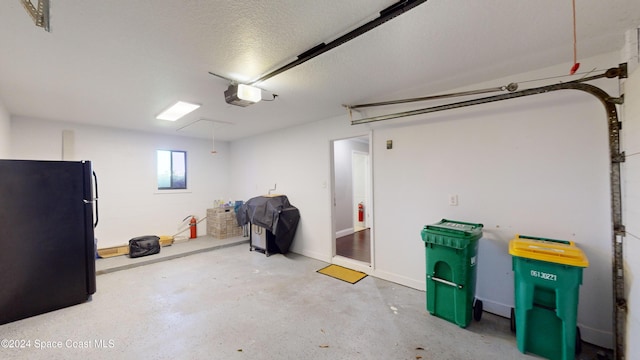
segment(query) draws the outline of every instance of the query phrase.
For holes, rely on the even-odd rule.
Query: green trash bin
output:
[[[515,308],[512,312],[512,330],[515,330],[518,349],[523,353],[530,352],[553,360],[557,359],[566,360],[573,359],[580,348],[580,335],[577,326],[577,309],[583,269],[589,264],[585,254],[571,241],[566,241],[517,235],[509,244],[509,252],[512,256],[512,265],[514,273]]]
[[[478,241],[482,236],[483,225],[444,219],[434,225],[425,225],[421,233],[425,248],[426,274],[426,308],[429,313],[454,323],[463,328],[468,326],[472,317],[479,321],[482,315],[482,302],[475,299],[477,253],[478,247]]]

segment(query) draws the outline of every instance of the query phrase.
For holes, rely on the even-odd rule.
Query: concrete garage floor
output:
[[[370,276],[352,285],[315,272],[327,263],[294,254],[265,256],[250,250],[244,239],[235,239],[238,243],[191,253],[187,256],[169,256],[169,248],[178,253],[182,243],[161,250],[168,260],[125,268],[101,264],[103,273],[97,277],[98,290],[90,302],[0,326],[0,339],[18,340],[27,347],[20,349],[1,348],[2,359],[326,359],[533,359],[537,357],[522,354],[517,350],[514,336],[510,333],[508,320],[488,313],[465,329],[428,314],[425,309],[425,293]],[[585,344],[581,359],[596,359],[597,348]]]

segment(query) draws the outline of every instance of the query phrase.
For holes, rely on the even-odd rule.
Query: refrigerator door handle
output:
[[[93,182],[95,189],[95,197],[92,198],[94,199],[89,200],[83,199],[84,204],[95,204],[94,208],[95,210],[95,222],[93,225],[94,228],[96,228],[98,223],[99,218],[98,207],[98,187],[97,176],[94,170],[92,173],[94,178],[94,182]]]
[[[94,178],[95,194],[94,203],[95,201],[95,207],[94,205],[96,218],[93,227],[96,228],[98,223],[99,218],[98,213],[98,183],[97,176],[94,170],[92,172]]]

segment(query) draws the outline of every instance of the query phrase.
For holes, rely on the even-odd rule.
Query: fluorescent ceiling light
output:
[[[255,103],[260,101],[262,98],[261,89],[248,85],[242,84],[238,84],[238,90],[237,95],[239,99],[250,101]]]
[[[181,101],[178,102],[157,116],[156,119],[172,121],[176,121],[177,120],[200,107],[200,105],[196,104],[189,103]]]

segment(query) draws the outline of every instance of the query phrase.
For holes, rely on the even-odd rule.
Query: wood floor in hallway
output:
[[[367,263],[371,263],[371,251],[370,228],[366,228],[366,229],[359,231],[353,233],[336,239],[336,255],[342,256]]]

